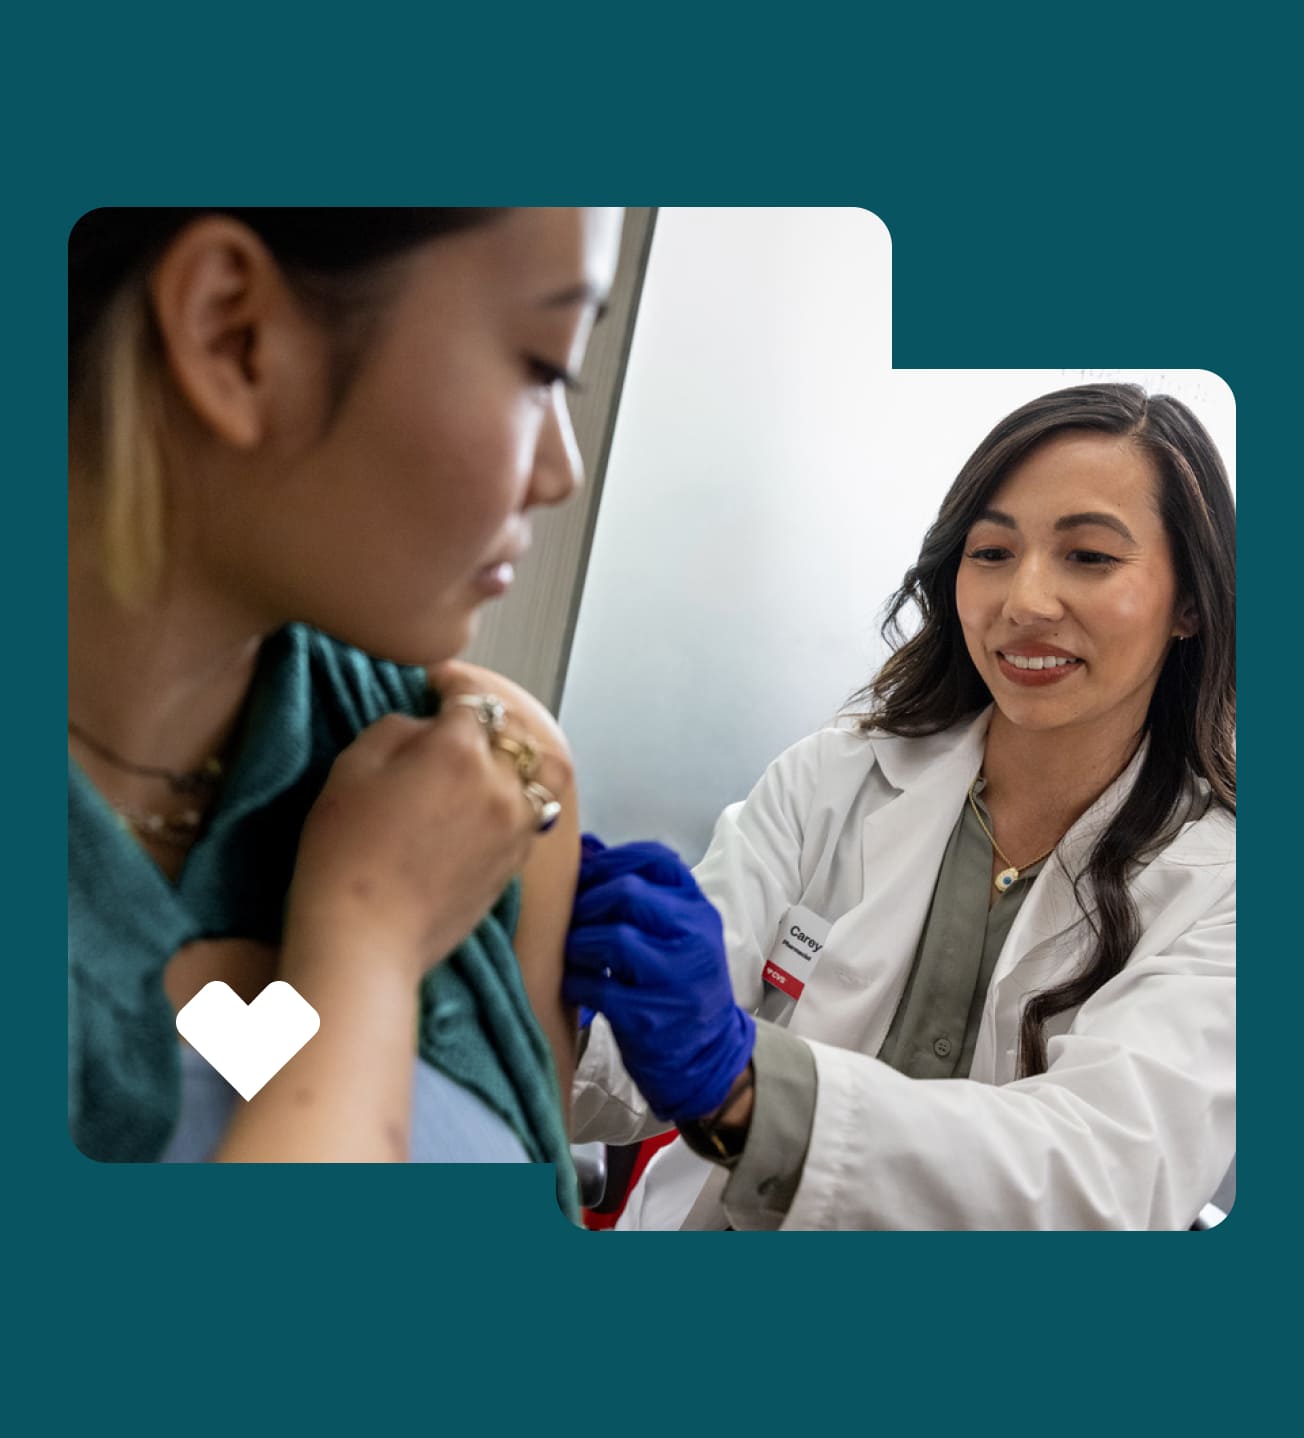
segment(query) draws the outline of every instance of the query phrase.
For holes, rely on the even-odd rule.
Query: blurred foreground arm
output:
[[[434,720],[389,715],[362,733],[339,757],[301,832],[278,974],[318,1011],[321,1029],[253,1099],[238,1110],[216,1155],[218,1161],[407,1161],[420,980],[472,931],[528,856],[537,823],[512,768],[493,752],[472,710],[451,705]]]

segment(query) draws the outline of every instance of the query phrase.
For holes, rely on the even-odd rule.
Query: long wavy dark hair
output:
[[[1171,547],[1180,596],[1192,604],[1199,620],[1195,635],[1170,647],[1150,704],[1145,728],[1150,740],[1135,786],[1073,880],[1079,905],[1094,934],[1094,946],[1077,975],[1030,998],[1022,1013],[1019,1043],[1019,1076],[1041,1073],[1047,1067],[1046,1023],[1057,1014],[1080,1005],[1122,969],[1140,936],[1139,917],[1125,882],[1131,865],[1169,842],[1187,815],[1194,778],[1208,782],[1211,802],[1235,813],[1235,509],[1224,465],[1208,433],[1185,405],[1166,395],[1149,396],[1136,385],[1102,384],[1069,388],[1041,396],[1001,420],[962,467],[901,586],[889,602],[882,635],[895,650],[873,681],[850,702],[864,713],[860,728],[907,736],[936,733],[987,706],[993,697],[970,658],[955,607],[957,575],[967,533],[1009,471],[1051,436],[1072,429],[1126,437],[1152,457],[1160,478],[1159,508]],[[917,610],[919,626],[905,639],[901,616]]]

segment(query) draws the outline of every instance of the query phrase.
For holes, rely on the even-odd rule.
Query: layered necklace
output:
[[[1019,878],[1021,873],[1039,863],[1050,855],[1058,845],[1059,840],[1043,853],[1036,858],[1016,866],[998,844],[993,833],[984,820],[975,798],[975,789],[981,775],[975,777],[968,791],[968,800],[979,823],[996,853],[1007,866],[996,875],[993,881],[993,885],[999,895],[1006,893]]]
[[[173,849],[184,849],[193,844],[203,824],[208,806],[224,778],[224,766],[218,758],[210,757],[197,769],[181,773],[162,767],[135,763],[121,756],[76,724],[69,720],[68,732],[88,749],[109,765],[133,776],[165,781],[174,795],[191,801],[178,812],[143,809],[109,800],[122,825],[145,839]]]

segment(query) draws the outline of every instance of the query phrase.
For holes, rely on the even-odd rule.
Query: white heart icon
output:
[[[268,984],[248,1006],[226,983],[215,980],[205,985],[176,1015],[177,1032],[247,1101],[253,1098],[316,1034],[321,1024],[318,1013],[290,984],[279,980]]]

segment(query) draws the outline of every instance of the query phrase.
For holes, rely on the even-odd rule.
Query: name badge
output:
[[[823,954],[832,923],[805,907],[798,905],[789,910],[780,926],[774,946],[763,967],[763,979],[768,986],[784,994],[794,1001],[798,1000]]]

